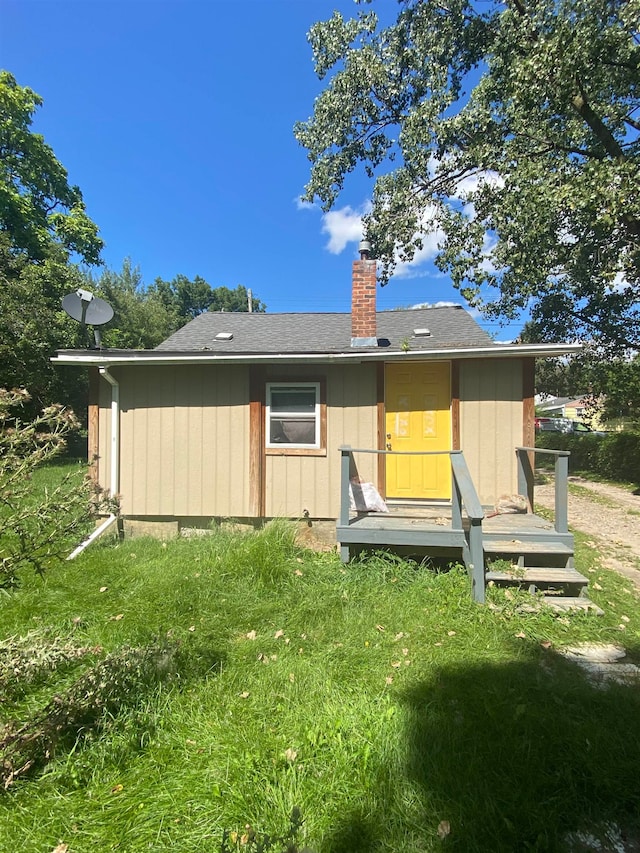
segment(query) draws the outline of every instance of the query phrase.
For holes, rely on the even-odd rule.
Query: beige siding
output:
[[[311,518],[335,518],[339,515],[340,493],[340,445],[347,444],[355,448],[377,448],[376,369],[375,365],[328,366],[325,370],[293,368],[278,370],[277,379],[326,376],[327,410],[327,456],[266,456],[266,516],[303,517],[307,512]],[[355,458],[360,476],[375,483],[377,459],[372,455],[360,455]]]
[[[149,367],[112,368],[111,372],[120,384],[120,422],[121,438],[120,489],[123,514],[135,516],[245,517],[249,515],[249,371],[247,366]],[[325,456],[267,456],[265,462],[266,516],[303,517],[306,509],[312,518],[336,518],[339,512],[340,484],[340,445],[347,443],[354,447],[376,448],[377,442],[376,371],[375,365],[313,368],[283,366],[265,379],[326,377],[327,429],[327,451]],[[99,461],[99,481],[103,487],[109,489],[111,388],[103,378],[100,382]],[[357,458],[359,475],[375,483],[377,458],[367,454]]]
[[[123,513],[132,516],[212,517],[217,516],[245,517],[250,515],[249,366],[192,365],[169,367],[120,367],[110,371],[120,383],[121,429],[120,487]],[[378,423],[376,364],[345,365],[271,367],[265,381],[287,379],[326,379],[326,455],[267,455],[264,461],[265,514],[269,516],[335,518],[339,515],[340,489],[340,446],[344,443],[356,448],[376,448]],[[483,504],[492,504],[500,494],[516,491],[515,447],[523,442],[522,363],[514,359],[475,360],[460,362],[460,442]],[[104,488],[109,489],[111,387],[102,377],[100,381],[99,450],[99,481]],[[356,455],[359,476],[377,484],[377,456]]]
[[[501,494],[511,494],[517,492],[517,481],[515,447],[522,445],[523,427],[522,380],[522,363],[519,359],[461,360],[460,367],[460,436],[462,449],[481,500],[486,505],[492,505]]]
[[[240,366],[220,368],[205,366],[142,368],[114,368],[111,372],[120,383],[121,429],[120,489],[122,496],[122,511],[128,515],[165,516],[244,516],[248,514],[248,455],[249,449],[248,368]],[[110,387],[101,379],[100,457],[101,484],[108,486],[108,408],[101,406],[106,397],[110,402]]]

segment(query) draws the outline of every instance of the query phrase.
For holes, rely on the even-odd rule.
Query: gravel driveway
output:
[[[568,515],[570,527],[592,536],[595,544],[603,557],[603,565],[620,573],[631,580],[640,592],[640,495],[621,487],[591,481],[575,476],[569,476],[569,498]],[[534,502],[546,508],[554,509],[554,488],[551,482],[535,486]]]

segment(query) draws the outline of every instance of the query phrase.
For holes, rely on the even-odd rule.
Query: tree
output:
[[[94,223],[87,217],[80,189],[69,184],[66,171],[42,137],[30,131],[33,115],[43,100],[30,89],[20,87],[9,72],[0,71],[0,286],[2,294],[2,309],[0,313],[0,387],[30,387],[33,400],[31,416],[39,409],[57,400],[69,402],[82,412],[86,378],[54,369],[49,360],[56,348],[81,345],[80,330],[61,310],[61,298],[84,283],[79,267],[70,262],[70,253],[75,252],[88,264],[98,264],[102,243]]]
[[[93,514],[89,481],[78,472],[65,476],[54,489],[38,492],[32,482],[32,475],[36,468],[50,461],[64,449],[67,436],[79,426],[72,412],[59,405],[48,406],[32,421],[22,421],[15,411],[29,401],[28,392],[0,390],[0,589],[16,585],[21,571],[30,566],[42,573],[55,559],[60,558],[69,544],[69,537],[83,531]]]
[[[613,358],[602,358],[596,347],[587,344],[580,353],[567,357],[536,360],[535,388],[537,393],[553,396],[573,398],[583,396],[587,398],[587,420],[596,413],[605,422],[622,419],[640,424],[640,354]],[[521,340],[526,343],[540,343],[539,331],[533,323],[526,323],[522,331]]]
[[[311,28],[309,37],[319,78],[334,74],[316,101],[312,118],[295,126],[295,136],[307,150],[312,164],[306,199],[319,198],[327,210],[335,203],[348,174],[361,165],[375,181],[372,210],[364,222],[375,256],[382,261],[382,282],[388,281],[398,258],[411,260],[430,230],[439,233],[438,267],[449,273],[462,294],[489,316],[515,318],[527,308],[545,338],[583,338],[617,350],[640,345],[640,0],[490,0],[484,5],[465,0],[403,0],[396,22],[383,29],[373,11],[346,22],[338,13]]]
[[[175,314],[178,324],[173,331],[205,311],[248,312],[249,295],[245,286],[239,285],[233,290],[223,286],[214,288],[200,276],[196,276],[192,281],[180,273],[169,282],[158,277],[150,288],[150,293],[158,296],[169,311]],[[266,305],[257,298],[252,298],[252,311],[258,313],[265,313]]]
[[[598,388],[601,413],[605,420],[621,419],[635,423],[637,428],[640,424],[640,355],[632,358],[621,358],[610,360],[597,360],[592,366],[592,387]]]
[[[60,370],[50,363],[50,358],[57,348],[83,346],[79,325],[68,318],[61,308],[61,300],[64,294],[71,292],[84,284],[84,279],[78,267],[68,263],[67,254],[60,246],[50,246],[48,258],[36,263],[13,253],[8,235],[0,233],[0,290],[2,294],[2,308],[0,312],[0,388],[30,387],[33,399],[30,414],[55,401],[64,401],[79,411],[83,411],[87,378],[74,372]]]
[[[98,278],[87,275],[85,287],[106,300],[114,308],[114,318],[102,329],[102,343],[105,347],[138,349],[153,348],[175,331],[179,326],[175,313],[170,311],[154,291],[145,287],[140,269],[133,266],[130,259],[125,259],[120,272],[104,269]]]
[[[67,173],[41,135],[33,133],[30,129],[35,111],[42,103],[42,99],[29,88],[19,86],[13,76],[7,71],[0,71],[0,231],[9,235],[13,252],[37,261],[47,259],[52,242],[78,254],[89,264],[99,263],[99,256],[103,244],[95,225],[86,214],[84,202],[79,188],[68,183]]]
[[[102,329],[102,342],[104,347],[127,348],[153,348],[192,319],[207,310],[248,311],[248,294],[246,288],[239,286],[234,290],[223,287],[214,288],[198,275],[192,280],[180,274],[169,281],[158,278],[149,286],[145,286],[139,267],[133,267],[131,259],[125,259],[121,272],[104,269],[98,277],[86,273],[83,286],[109,301],[114,310],[114,318]],[[265,305],[256,297],[253,301],[253,311],[265,312]]]

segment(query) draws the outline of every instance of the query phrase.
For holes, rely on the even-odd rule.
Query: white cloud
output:
[[[367,201],[360,210],[355,210],[349,206],[326,213],[323,217],[322,232],[329,235],[329,240],[326,247],[331,254],[340,254],[350,242],[358,243],[362,240],[363,232],[362,220],[364,215],[369,211],[370,205]]]
[[[625,292],[630,289],[631,285],[630,284],[622,272],[618,272],[609,286],[609,290],[614,293],[620,294]]]
[[[475,203],[471,202],[468,202],[463,205],[462,212],[465,217],[470,220],[474,220],[476,215]]]
[[[418,274],[417,268],[430,261],[436,257],[438,250],[438,243],[441,238],[441,232],[436,231],[423,235],[422,240],[423,246],[414,255],[411,261],[405,261],[396,256],[396,264],[393,275],[398,278],[411,278]]]
[[[419,303],[409,306],[409,310],[416,310],[426,308],[458,307],[460,303],[455,302],[451,301],[439,301],[435,303],[423,302],[425,303]]]
[[[480,264],[480,269],[489,274],[493,274],[498,270],[494,263],[494,252],[498,244],[498,240],[494,235],[485,234],[483,244],[483,251],[484,259]]]
[[[294,200],[297,210],[306,210],[304,211],[314,210],[318,209],[318,205],[314,202],[309,202],[304,200],[301,196],[297,196]]]
[[[464,309],[476,320],[484,319],[481,311],[477,308],[473,306],[468,306]]]
[[[481,186],[486,185],[504,187],[504,181],[500,175],[494,171],[488,170],[486,171],[480,171],[472,175],[468,175],[463,178],[457,183],[454,197],[464,201],[468,201],[472,195],[476,193]]]

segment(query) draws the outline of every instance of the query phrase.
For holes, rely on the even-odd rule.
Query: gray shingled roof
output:
[[[351,342],[351,315],[347,313],[244,313],[208,312],[202,314],[175,333],[157,347],[157,351],[180,353],[208,351],[223,354],[330,353],[354,352]],[[357,348],[369,352],[378,349],[400,350],[407,341],[411,350],[431,351],[440,349],[485,347],[493,344],[489,336],[461,306],[448,306],[377,312],[378,348]],[[430,329],[430,337],[414,336],[414,329]],[[233,333],[232,340],[215,340],[218,333]]]

